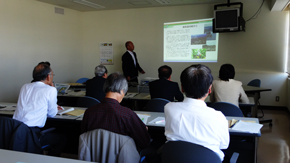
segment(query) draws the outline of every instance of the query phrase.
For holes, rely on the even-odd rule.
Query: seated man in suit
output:
[[[108,74],[106,67],[102,65],[98,65],[95,69],[95,77],[86,81],[86,96],[89,96],[94,98],[100,101],[105,97],[105,93],[103,89],[103,86],[105,82],[107,77],[107,72]]]
[[[156,80],[149,83],[149,87],[151,98],[151,99],[156,98],[161,98],[166,99],[170,101],[174,101],[174,98],[179,101],[183,101],[184,97],[179,88],[178,83],[174,82],[171,81],[171,77],[172,71],[171,67],[164,65],[165,66],[161,66],[158,70],[159,75],[159,80]]]
[[[41,129],[45,124],[48,117],[54,117],[61,108],[61,107],[57,105],[57,91],[55,87],[53,87],[53,77],[54,75],[52,70],[47,63],[43,62],[38,64],[33,71],[33,78],[34,82],[26,84],[21,88],[17,104],[17,108],[14,113],[13,118],[24,123],[34,131],[36,135],[40,136]],[[66,138],[62,134],[54,133],[47,133],[40,138],[41,145],[48,145],[48,144],[52,147],[48,154],[54,156],[60,156],[61,152],[65,148]]]
[[[114,73],[109,75],[104,85],[104,89],[106,94],[105,98],[102,100],[100,104],[95,105],[91,107],[86,110],[83,118],[81,127],[82,133],[96,129],[104,129],[116,133],[129,136],[135,141],[137,147],[143,149],[149,146],[150,142],[150,137],[147,128],[137,115],[137,114],[130,109],[126,107],[124,107],[119,104],[122,100],[126,93],[128,89],[128,84],[126,78],[122,75],[118,73]]]
[[[204,101],[211,92],[213,78],[211,74],[211,70],[207,67],[203,65],[192,65],[187,68],[182,72],[180,77],[181,81],[182,91],[187,95],[183,102],[174,102],[168,103],[165,107],[164,111],[166,123],[165,124],[165,135],[168,141],[185,141],[203,146],[215,152],[220,158],[222,161],[224,158],[224,154],[220,149],[227,149],[229,143],[229,139],[228,122],[225,116],[219,111],[217,111],[212,108],[208,107]]]

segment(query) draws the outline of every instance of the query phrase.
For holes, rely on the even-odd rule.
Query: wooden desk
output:
[[[140,101],[148,101],[152,98],[151,97],[149,93],[140,93],[128,92],[126,96],[125,96],[123,100]],[[252,107],[252,108],[257,105],[256,104],[254,98],[255,97],[249,97],[249,104],[243,103],[239,103],[240,108],[242,106]],[[208,96],[205,100],[205,101],[208,105],[210,102],[210,97]],[[137,105],[135,101],[135,106]],[[133,98],[132,95],[135,95]],[[134,108],[133,110],[135,110]]]
[[[230,143],[228,149],[224,150],[228,153],[230,153],[230,155],[234,152],[236,152],[240,154],[239,158],[239,162],[256,163],[257,159],[257,147],[258,137],[262,136],[261,135],[261,132],[256,133],[252,133],[237,131],[230,129],[229,128],[230,139]],[[161,131],[164,135],[164,124],[160,124],[148,123],[158,117],[164,117],[164,113],[153,112],[135,111],[135,113],[140,114],[150,115],[146,124],[150,131],[150,127],[159,128],[160,128],[160,133]],[[225,117],[229,120],[235,119],[240,120],[247,120],[254,121],[259,124],[259,122],[258,118],[237,117],[232,117],[228,116],[230,117]]]
[[[259,94],[260,92],[267,91],[271,91],[271,89],[267,88],[255,87],[251,86],[247,86],[243,85],[243,88],[246,94],[247,92],[248,94],[250,93],[254,94],[254,101],[255,105],[252,108],[252,109],[251,113],[252,117],[257,117],[258,106]]]
[[[83,116],[76,117],[58,116],[60,117],[48,118],[45,128],[55,127],[63,133],[67,135],[68,139],[67,148],[66,146],[65,152],[75,154],[77,154],[78,146],[78,140],[80,133],[81,135],[80,129],[81,123]],[[261,133],[251,133],[235,131],[229,129],[229,133],[231,137],[230,147],[227,150],[236,152],[240,153],[240,157],[246,158],[246,162],[256,162],[257,142],[257,137],[261,136]],[[164,113],[152,112],[139,111],[135,111],[135,113],[140,114],[145,114],[150,116],[147,121],[146,126],[147,124],[149,131],[157,132],[164,137],[164,125],[160,124],[148,123],[158,117],[164,117]],[[227,117],[227,119],[242,119],[254,121],[258,124],[258,118],[232,117]],[[8,107],[12,107],[16,105],[16,103],[0,103],[1,105],[5,105]],[[0,111],[0,114],[10,115],[11,118],[14,112]],[[237,138],[243,138],[243,142],[236,144],[232,141]],[[85,108],[78,108],[81,109],[87,109]],[[68,106],[64,108],[69,108]]]
[[[79,117],[67,115],[63,114],[65,115],[57,115],[54,117],[48,117],[48,119],[58,119],[65,120],[63,119],[70,120],[75,120]],[[12,103],[0,102],[1,107],[2,106],[7,106],[3,109],[14,109],[15,111],[17,104],[18,103]],[[0,115],[5,116],[12,117],[14,113],[14,111],[7,111],[0,108]],[[72,107],[76,109],[84,110],[87,108],[77,107]],[[72,108],[69,106],[62,106],[66,109]]]
[[[43,129],[52,128],[52,127],[56,128],[56,132],[62,133],[62,134],[66,135],[67,139],[67,144],[65,149],[64,152],[68,153],[77,154],[78,148],[78,141],[80,133],[81,133],[80,128],[81,121],[77,121],[75,120],[79,117],[74,116],[66,115],[59,116],[61,115],[57,115],[54,117],[48,117],[45,125]],[[14,113],[14,111],[4,111],[0,109],[0,116],[6,116],[12,118]],[[6,106],[6,108],[16,109],[16,103],[10,103],[0,102],[1,107],[2,106]],[[79,107],[75,107],[73,108],[78,109],[85,110],[86,108]],[[72,107],[62,106],[66,109],[68,109]]]
[[[58,100],[58,105],[65,106],[77,106],[77,101],[79,97],[81,97],[85,96],[86,92],[86,91],[83,90],[79,91],[75,91],[74,89],[70,89],[66,92],[68,93],[62,94],[58,94],[57,98]]]
[[[1,162],[6,163],[87,163],[89,162],[79,160],[69,159],[57,157],[43,155],[37,154],[33,154],[24,152],[20,152],[16,151],[6,150],[0,149],[0,154]]]

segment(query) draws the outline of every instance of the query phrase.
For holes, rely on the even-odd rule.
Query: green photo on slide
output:
[[[204,48],[200,49],[192,49],[192,59],[206,59],[206,49]]]

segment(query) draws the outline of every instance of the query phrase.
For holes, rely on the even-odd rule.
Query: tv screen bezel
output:
[[[231,31],[239,31],[240,29],[240,8],[231,8],[227,9],[220,9],[214,10],[214,27],[213,27],[216,32]],[[233,10],[237,12],[237,26],[233,27],[223,27],[217,28],[217,21],[216,17],[217,12],[226,11],[231,11],[229,10]]]

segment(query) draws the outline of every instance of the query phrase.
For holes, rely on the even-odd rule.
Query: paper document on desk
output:
[[[150,95],[146,95],[148,96],[143,97],[143,99],[151,99],[151,96]]]
[[[141,114],[137,114],[138,116],[146,126],[147,122],[147,121],[150,116],[150,115]]]
[[[56,114],[60,115],[70,112],[74,110],[74,108],[70,108],[68,109],[62,110],[58,110],[58,113]]]
[[[128,94],[124,97],[128,98],[132,98],[135,97],[138,93],[126,93]]]
[[[153,120],[148,123],[150,124],[161,125],[165,125],[165,117],[158,117]]]
[[[256,122],[252,120],[253,121],[249,120],[241,120],[231,119],[233,120],[228,120],[228,127],[230,128],[234,126],[236,122],[237,123],[239,121],[248,122],[252,123],[256,123]]]
[[[11,107],[7,106],[9,107],[1,105],[3,108],[0,108],[0,111],[15,111],[16,110],[16,106],[9,106]]]
[[[246,132],[253,133],[259,133],[260,129],[264,126],[262,124],[247,122],[242,121],[238,121],[238,123],[237,121],[231,129],[234,130]]]
[[[73,116],[80,116],[84,114],[85,110],[83,110],[77,109],[66,113],[65,114]]]

